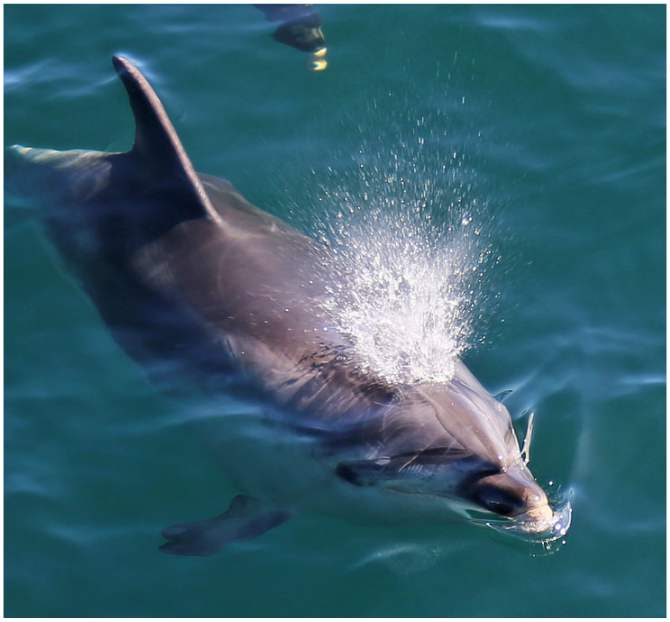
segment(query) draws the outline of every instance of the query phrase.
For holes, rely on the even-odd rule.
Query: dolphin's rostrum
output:
[[[323,250],[316,241],[248,203],[228,181],[196,173],[160,101],[144,76],[129,60],[116,56],[113,63],[126,89],[136,124],[135,144],[129,152],[56,151],[13,146],[7,175],[14,189],[33,192],[45,206],[44,215],[50,235],[118,341],[161,384],[187,375],[205,383],[208,391],[220,389],[263,402],[265,415],[276,424],[277,437],[296,444],[287,465],[276,463],[270,448],[230,441],[229,462],[242,489],[227,511],[216,518],[166,529],[164,550],[180,554],[208,555],[233,540],[261,534],[301,510],[379,516],[423,516],[441,520],[455,511],[485,516],[486,522],[501,521],[523,533],[543,533],[556,528],[556,519],[543,489],[536,483],[523,458],[507,409],[487,393],[460,360],[450,382],[394,385],[357,363],[355,346],[331,324],[322,301],[335,276],[323,267]],[[232,438],[236,434],[224,418],[222,428]]]

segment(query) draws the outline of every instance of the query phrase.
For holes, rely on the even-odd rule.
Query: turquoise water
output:
[[[193,416],[157,391],[112,339],[91,303],[65,271],[35,218],[40,207],[9,196],[5,210],[5,614],[13,616],[373,616],[656,616],[665,614],[665,7],[324,6],[320,9],[329,48],[326,72],[308,72],[306,55],[271,40],[272,26],[251,6],[10,6],[5,8],[5,142],[56,148],[126,149],[132,140],[132,122],[125,95],[111,69],[111,54],[124,53],[139,61],[161,95],[198,170],[230,178],[250,201],[308,229],[327,217],[342,192],[362,196],[361,165],[372,175],[366,190],[377,199],[395,191],[387,179],[398,154],[404,171],[436,189],[433,210],[445,218],[459,201],[468,203],[502,261],[486,275],[486,288],[495,295],[481,297],[483,343],[465,354],[469,366],[493,394],[512,389],[506,403],[521,427],[525,410],[537,412],[531,464],[539,481],[572,494],[573,523],[565,543],[554,555],[468,525],[375,527],[314,516],[301,516],[273,531],[208,558],[171,557],[159,553],[160,529],[175,522],[221,513],[234,493],[209,439],[221,426],[217,417]]]

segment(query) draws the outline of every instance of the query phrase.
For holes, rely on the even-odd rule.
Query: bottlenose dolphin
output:
[[[221,424],[232,438],[226,458],[242,489],[226,512],[212,519],[166,528],[163,550],[178,554],[207,555],[233,540],[259,535],[304,509],[350,516],[367,515],[381,519],[418,516],[444,521],[455,512],[500,522],[522,533],[544,533],[556,527],[556,516],[543,489],[534,480],[518,442],[508,409],[488,393],[460,360],[450,382],[393,384],[357,363],[355,346],[331,324],[322,302],[334,275],[324,268],[323,249],[318,242],[247,202],[228,181],[196,172],[160,100],[142,73],[125,57],[112,58],[127,93],[136,123],[135,144],[129,152],[59,151],[13,146],[8,155],[8,178],[13,187],[34,194],[44,205],[44,218],[51,237],[121,346],[160,382],[169,383],[169,377],[188,376],[203,381],[210,392],[214,387],[264,403],[265,418],[274,421],[276,436],[289,444],[281,459],[251,435],[240,443],[224,418]]]

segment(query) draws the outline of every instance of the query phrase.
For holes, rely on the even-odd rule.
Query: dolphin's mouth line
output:
[[[551,516],[528,519],[529,512],[512,518],[508,522],[482,519],[472,519],[473,524],[491,528],[499,532],[526,540],[540,542],[545,544],[560,539],[566,535],[571,523],[572,509],[570,502],[566,501],[563,505],[555,509],[547,504],[547,508],[551,511]]]
[[[549,504],[545,504],[552,516],[533,518],[533,512],[537,513],[538,507],[516,516],[503,516],[490,513],[483,509],[477,508],[469,510],[464,502],[459,498],[447,495],[440,495],[428,492],[414,492],[387,486],[386,490],[396,494],[411,495],[431,498],[436,500],[448,507],[449,510],[462,514],[472,523],[477,526],[487,527],[499,532],[527,540],[545,543],[552,542],[566,535],[571,523],[572,512],[571,503],[567,501],[557,509],[552,508]],[[462,512],[449,503],[450,500],[463,507]],[[479,512],[490,515],[480,517],[474,516],[470,512]]]
[[[474,518],[469,514],[468,503],[458,497],[445,494],[439,494],[428,492],[415,492],[388,486],[384,489],[395,494],[404,495],[410,495],[425,498],[435,499],[448,509],[467,518],[472,522],[476,524],[480,524],[483,519]],[[514,518],[501,516],[490,513],[483,509],[476,507],[473,511],[490,514],[492,520],[501,522],[511,522]]]

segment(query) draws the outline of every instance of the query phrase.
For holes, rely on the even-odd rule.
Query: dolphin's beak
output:
[[[510,518],[520,525],[524,531],[541,532],[551,525],[554,513],[543,490],[535,481],[525,465],[516,465],[503,472],[483,477],[472,483],[466,495],[478,505],[493,513]]]
[[[554,512],[547,502],[542,504],[532,507],[527,511],[521,514],[513,516],[514,520],[519,523],[520,530],[531,533],[541,533],[547,531],[553,526],[554,520]]]

